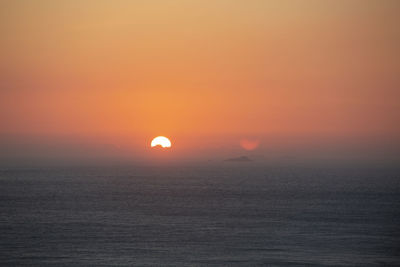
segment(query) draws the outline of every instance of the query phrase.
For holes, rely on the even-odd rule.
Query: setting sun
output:
[[[158,136],[153,139],[151,143],[151,147],[160,146],[163,148],[169,148],[171,147],[171,143],[169,139],[166,137],[162,136]]]

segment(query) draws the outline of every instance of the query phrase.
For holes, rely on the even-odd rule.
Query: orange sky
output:
[[[400,27],[400,5],[398,1],[266,1],[262,0],[244,1],[219,0],[211,1],[131,1],[121,0],[107,1],[71,0],[65,1],[35,0],[4,0],[0,5],[0,138],[7,139],[39,140],[71,138],[80,143],[90,142],[109,143],[139,151],[149,142],[148,138],[162,134],[170,137],[185,150],[211,150],[238,145],[242,138],[258,138],[264,147],[290,144],[292,139],[300,138],[320,143],[351,142],[363,139],[376,143],[400,144]]]

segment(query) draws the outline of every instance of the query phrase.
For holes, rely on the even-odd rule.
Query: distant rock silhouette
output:
[[[246,156],[239,156],[241,157],[230,158],[225,160],[225,161],[230,162],[251,162],[252,160]]]

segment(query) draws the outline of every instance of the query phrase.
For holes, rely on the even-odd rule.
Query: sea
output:
[[[363,166],[319,166],[285,165],[221,162],[209,164],[187,164],[92,166],[14,167],[0,168],[0,266],[400,266],[400,169],[395,167]]]

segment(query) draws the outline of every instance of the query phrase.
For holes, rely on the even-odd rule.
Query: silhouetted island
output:
[[[225,160],[225,161],[232,162],[251,162],[252,160],[246,156],[239,156],[241,157],[230,158]]]

